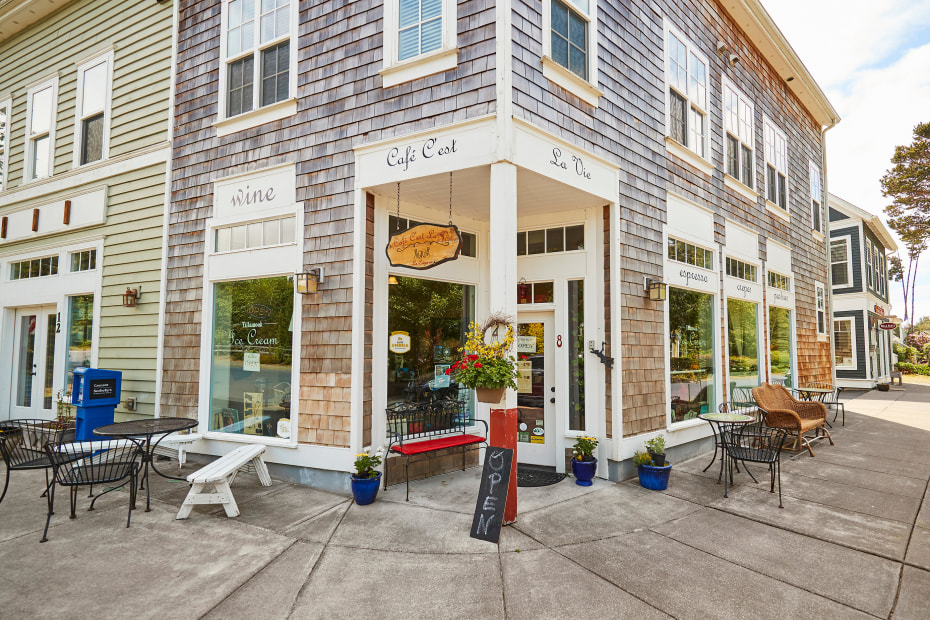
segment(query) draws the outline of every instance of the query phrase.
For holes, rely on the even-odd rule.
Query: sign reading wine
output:
[[[386,248],[386,254],[392,267],[406,267],[421,270],[429,269],[443,263],[457,259],[460,252],[462,240],[457,227],[453,225],[443,226],[428,224],[421,224],[392,235]]]

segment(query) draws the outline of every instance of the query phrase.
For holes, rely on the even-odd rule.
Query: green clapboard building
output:
[[[170,73],[172,46],[172,2],[109,0],[5,0],[0,3],[0,335],[0,418],[54,418],[59,393],[66,397],[73,369],[82,365],[123,371],[122,401],[116,412],[117,420],[154,415],[164,219],[169,138]]]

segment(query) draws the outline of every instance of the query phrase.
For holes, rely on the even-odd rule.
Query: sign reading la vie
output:
[[[396,267],[401,266],[421,270],[429,269],[446,262],[452,261],[458,258],[461,247],[461,235],[455,225],[442,226],[427,224],[421,224],[392,235],[386,248],[386,253],[391,266]]]

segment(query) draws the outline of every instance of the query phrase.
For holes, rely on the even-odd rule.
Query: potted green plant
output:
[[[478,402],[495,403],[500,402],[507,387],[516,389],[516,378],[518,373],[515,360],[510,354],[515,338],[513,325],[510,318],[499,313],[494,313],[481,326],[473,322],[469,325],[469,331],[466,344],[462,352],[462,357],[454,363],[446,371],[459,385],[476,390]],[[487,342],[489,335],[492,341]]]
[[[644,443],[653,463],[656,466],[661,467],[665,465],[665,444],[663,435],[660,434]]]
[[[890,387],[890,384],[886,383],[878,383],[875,388],[879,391],[885,392],[889,391]]]
[[[633,461],[636,466],[640,483],[642,487],[652,490],[663,490],[667,489],[672,463],[667,463],[663,466],[658,466],[654,464],[652,458],[648,452],[640,450],[633,455]]]
[[[382,472],[375,470],[382,462],[383,449],[379,448],[375,454],[371,454],[371,447],[366,447],[361,453],[357,454],[354,466],[356,472],[351,475],[351,488],[356,505],[368,505],[375,501],[380,485]]]
[[[582,486],[592,486],[597,467],[597,460],[593,455],[593,451],[596,449],[598,442],[596,438],[582,435],[577,438],[573,448],[573,456],[571,460],[572,470],[573,474],[576,479],[576,484]]]

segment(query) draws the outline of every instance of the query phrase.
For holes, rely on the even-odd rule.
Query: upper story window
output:
[[[56,255],[10,263],[10,280],[28,279],[56,275],[58,274],[58,265],[59,257]]]
[[[733,277],[753,282],[757,282],[757,269],[754,265],[728,257],[726,259],[726,271],[727,275]]]
[[[82,165],[103,159],[108,156],[108,151],[111,99],[112,63],[112,52],[94,59],[78,68],[78,91],[77,112],[75,122],[75,165]]]
[[[430,52],[440,49],[442,45],[442,0],[399,0],[398,60],[403,61]]]
[[[690,243],[669,237],[667,247],[667,255],[668,259],[711,270],[713,269],[713,251],[695,245]]]
[[[224,4],[225,22],[223,42],[224,52],[223,90],[225,98],[225,117],[229,118],[292,98],[296,83],[293,68],[296,50],[292,44],[293,29],[292,22],[294,5],[288,0],[230,0]]]
[[[294,243],[295,237],[295,217],[283,218],[219,228],[215,229],[215,252],[219,253],[249,249],[255,249],[285,244]]]
[[[872,245],[872,256],[871,265],[866,268],[871,269],[872,273],[873,289],[880,295],[884,296],[886,293],[885,286],[886,282],[883,250],[878,245]]]
[[[667,34],[667,63],[666,72],[668,100],[668,136],[690,149],[703,158],[708,159],[707,102],[707,75],[708,61],[696,48],[676,31],[669,28]]]
[[[784,134],[772,124],[769,119],[764,119],[764,127],[766,178],[766,199],[771,203],[788,212],[787,191],[788,158],[787,153],[787,141]]]
[[[36,180],[51,175],[55,133],[54,120],[55,105],[57,98],[57,78],[31,88],[27,92],[26,155],[26,180]]]
[[[726,173],[740,181],[749,188],[754,188],[754,107],[751,101],[734,87],[729,81],[724,78],[723,85],[724,126],[726,132],[725,149]]]
[[[819,282],[815,282],[816,309],[817,319],[817,331],[818,335],[827,335],[826,326],[826,301],[825,288],[823,284]]]
[[[584,225],[573,226],[552,228],[541,230],[521,231],[517,233],[517,256],[584,250]]]
[[[866,275],[867,288],[875,290],[875,283],[873,277],[873,271],[872,267],[873,263],[873,245],[870,239],[866,238],[866,257],[864,266]]]
[[[11,101],[7,100],[5,101],[0,101],[0,191],[7,189],[7,177],[8,159],[10,135]]]
[[[790,277],[772,271],[768,271],[768,286],[786,291],[790,291]]]
[[[812,224],[813,230],[823,234],[825,228],[823,203],[822,198],[822,184],[820,168],[812,162],[809,162],[810,176],[810,183]]]
[[[570,0],[567,4],[557,0],[551,0],[551,57],[556,62],[584,80],[588,80],[588,28],[589,0]]]
[[[842,238],[831,241],[830,247],[832,283],[834,287],[851,285],[851,275],[849,255],[849,243],[848,238]]]

